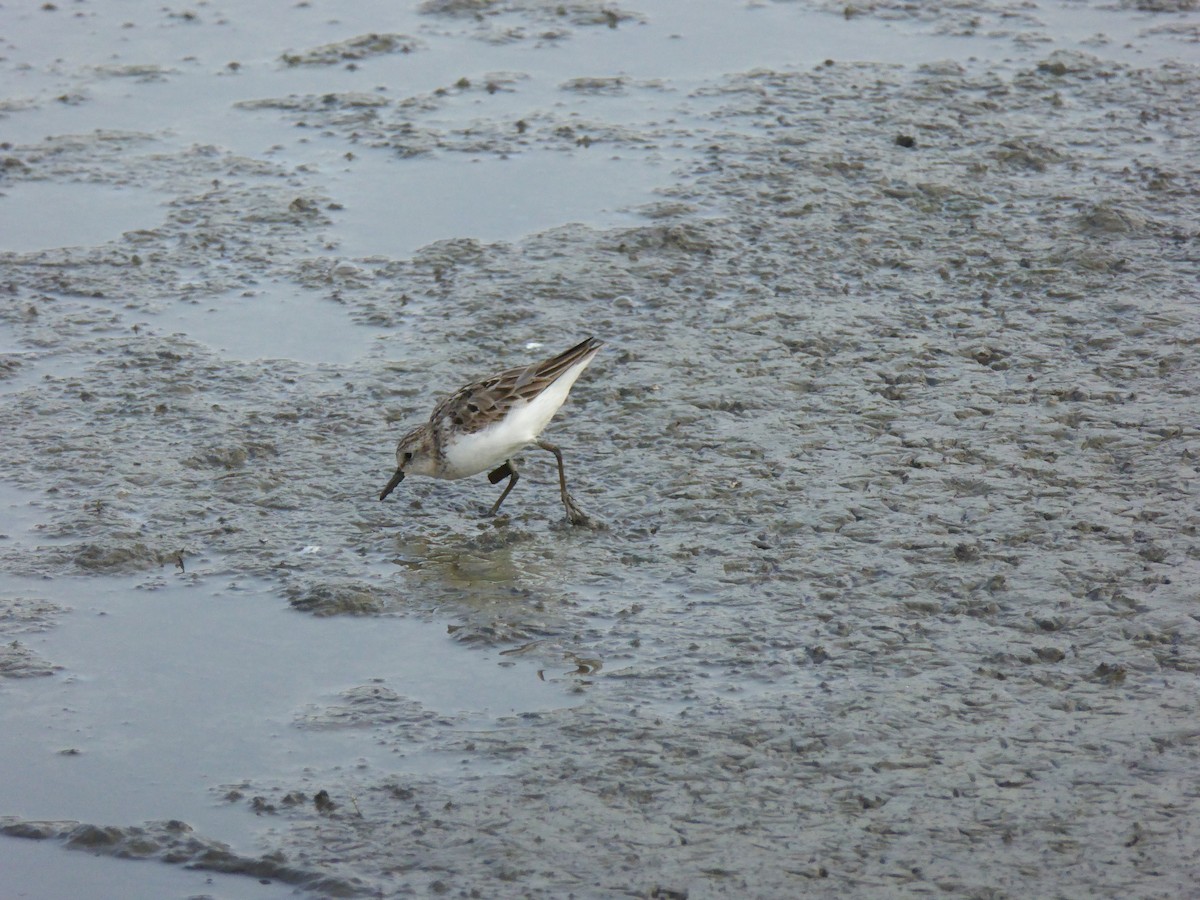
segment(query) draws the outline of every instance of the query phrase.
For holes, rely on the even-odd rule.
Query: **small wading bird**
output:
[[[562,454],[558,447],[538,437],[566,399],[573,384],[604,343],[591,337],[561,354],[538,364],[510,369],[469,385],[437,404],[429,420],[401,437],[396,450],[397,470],[379,496],[382,502],[408,474],[445,479],[459,479],[490,470],[488,478],[494,484],[507,477],[510,481],[488,513],[494,516],[520,477],[511,457],[532,444],[553,453],[557,460],[561,495],[568,520],[575,525],[592,524],[568,494]]]

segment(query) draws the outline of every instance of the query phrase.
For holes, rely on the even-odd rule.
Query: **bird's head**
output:
[[[410,474],[430,476],[434,473],[435,466],[431,436],[428,426],[420,426],[407,434],[399,441],[396,451],[397,469],[381,493],[379,500],[383,500]]]

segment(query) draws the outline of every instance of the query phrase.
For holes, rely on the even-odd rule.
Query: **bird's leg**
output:
[[[561,495],[569,522],[573,525],[589,526],[594,523],[578,508],[569,494],[567,489],[563,459],[561,451],[557,446],[544,441],[538,441],[538,446],[554,454],[557,461],[559,474]]]
[[[488,476],[490,483],[495,484],[507,476],[510,480],[498,499],[489,511],[489,515],[495,516],[504,500],[512,490],[520,477],[512,460],[507,460],[503,465],[490,472]]]

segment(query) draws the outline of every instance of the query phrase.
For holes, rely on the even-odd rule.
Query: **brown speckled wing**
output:
[[[537,364],[510,369],[466,386],[437,405],[429,421],[437,423],[445,420],[461,433],[476,433],[501,419],[518,399],[530,401],[583,358],[598,351],[603,342],[591,337],[557,356]]]

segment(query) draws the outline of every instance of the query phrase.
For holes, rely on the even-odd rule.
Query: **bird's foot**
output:
[[[602,530],[607,527],[602,522],[595,520],[583,513],[569,496],[564,499],[567,521],[573,526],[585,527],[594,530]]]

